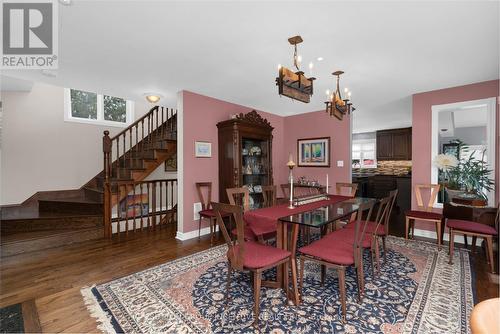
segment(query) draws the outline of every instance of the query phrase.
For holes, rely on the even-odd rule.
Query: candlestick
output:
[[[290,188],[290,192],[289,207],[290,209],[294,208],[293,201],[293,175],[292,171],[295,165],[295,162],[293,161],[293,157],[291,152],[289,155],[289,162],[288,160],[287,165],[289,168],[289,174]]]
[[[327,173],[326,175],[326,194],[330,193],[329,192],[329,177]]]

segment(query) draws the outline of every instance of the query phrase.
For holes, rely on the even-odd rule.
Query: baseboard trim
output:
[[[194,230],[189,232],[183,232],[177,231],[176,235],[176,239],[182,241],[190,240],[191,239],[198,238],[198,235],[202,236],[210,234],[210,227],[206,227],[201,229],[200,234],[198,234],[198,230]],[[214,231],[218,232],[219,230],[218,226],[216,226]]]
[[[415,236],[423,237],[437,240],[437,233],[434,231],[425,230],[419,229],[415,229]],[[453,242],[457,243],[464,244],[464,239],[462,235],[456,235]],[[449,235],[446,231],[443,236],[443,241],[449,241]],[[470,246],[472,243],[472,237],[467,237],[467,241]],[[479,244],[482,240],[482,238],[478,238],[479,243],[476,244]]]

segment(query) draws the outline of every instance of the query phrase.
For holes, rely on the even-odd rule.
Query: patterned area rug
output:
[[[436,245],[389,237],[388,242],[387,264],[382,263],[381,273],[372,278],[369,253],[365,252],[365,295],[361,304],[357,300],[357,287],[354,273],[351,269],[346,274],[347,296],[347,324],[341,324],[338,281],[334,270],[328,271],[325,285],[320,287],[320,266],[306,262],[302,304],[297,307],[288,304],[281,289],[262,288],[259,330],[266,333],[470,333],[468,322],[473,305],[472,279],[468,253],[462,250],[456,252],[453,265],[448,264],[447,250],[438,251]],[[117,332],[224,333],[245,333],[256,332],[252,325],[253,319],[253,302],[252,287],[248,273],[233,274],[230,304],[225,308],[225,287],[227,268],[225,257],[226,246],[220,246],[113,281],[81,290],[92,316],[97,317],[101,331],[113,333]],[[270,270],[265,278],[270,278],[276,274]]]

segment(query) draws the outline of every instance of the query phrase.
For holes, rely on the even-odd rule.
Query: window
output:
[[[70,121],[111,126],[126,127],[133,121],[133,102],[117,97],[79,90],[66,88],[65,91],[65,120]]]
[[[376,155],[376,139],[364,139],[362,140],[353,140],[352,145],[352,162],[353,168],[377,168]]]

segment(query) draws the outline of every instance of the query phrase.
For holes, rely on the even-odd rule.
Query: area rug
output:
[[[0,333],[24,333],[24,325],[21,304],[15,304],[1,308],[0,309]]]
[[[387,241],[388,247],[387,262],[381,264],[381,273],[372,277],[369,252],[364,253],[366,285],[362,303],[358,303],[355,275],[352,269],[347,272],[347,322],[343,325],[341,318],[338,283],[335,271],[328,271],[325,286],[320,286],[320,266],[306,262],[302,303],[298,307],[288,304],[282,289],[261,288],[261,310],[258,330],[253,327],[253,294],[249,275],[245,273],[234,273],[231,288],[231,302],[225,307],[225,294],[227,266],[225,258],[226,246],[220,246],[151,268],[147,270],[103,284],[82,289],[82,294],[90,312],[98,321],[100,331],[112,333],[120,332],[131,333],[292,333],[470,333],[468,322],[473,305],[473,294],[471,270],[468,253],[460,249],[454,255],[454,264],[449,266],[447,250],[439,251],[434,244],[389,237]],[[266,275],[270,278],[276,273],[269,271]]]

